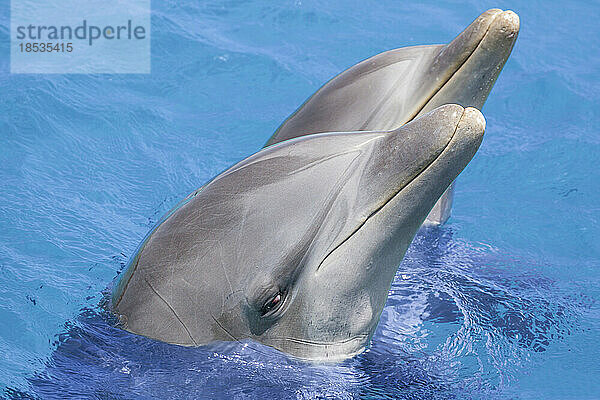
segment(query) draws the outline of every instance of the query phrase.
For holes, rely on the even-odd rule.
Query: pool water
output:
[[[153,1],[151,75],[9,75],[9,1],[0,4],[0,377],[0,396],[12,399],[320,398],[501,399],[600,399],[600,168],[600,31],[598,2],[425,1],[420,3],[383,1]],[[446,226],[420,231],[401,265],[369,350],[339,364],[307,364],[254,342],[224,343],[191,349],[156,342],[113,328],[111,317],[101,310],[102,296],[155,222],[178,201],[224,169],[259,149],[282,121],[326,80],[364,58],[400,46],[448,42],[486,8],[514,9],[521,17],[521,35],[483,110],[487,120],[486,136],[478,154],[457,181],[454,214]]]

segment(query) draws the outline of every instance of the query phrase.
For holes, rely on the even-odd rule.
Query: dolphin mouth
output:
[[[303,357],[299,356],[294,356],[301,360],[316,362],[335,362],[343,360],[361,353],[365,350],[365,345],[371,335],[366,334],[358,334],[341,340],[333,341],[321,341],[291,337],[268,337],[270,341],[277,343],[285,344],[288,348],[292,348],[295,354],[311,354]]]
[[[430,162],[424,166],[413,176],[409,179],[396,190],[392,194],[388,199],[383,202],[375,209],[355,228],[350,232],[348,236],[335,246],[329,250],[318,265],[315,271],[318,271],[331,255],[358,232],[370,220],[385,208],[389,204],[401,194],[404,189],[408,187],[434,165],[447,153],[453,150],[453,144],[457,135],[464,119],[468,119],[475,128],[477,130],[483,131],[485,128],[485,119],[479,110],[471,107],[464,108],[459,105],[453,105],[451,106],[460,108],[462,112],[456,123],[452,134],[435,157]],[[425,212],[423,219],[428,215]],[[447,184],[449,185],[452,181],[451,179]]]
[[[449,53],[458,53],[447,58],[452,59],[459,58],[456,66],[450,69],[450,73],[443,74],[439,84],[433,89],[419,107],[407,118],[405,123],[412,121],[418,116],[443,104],[431,104],[432,101],[452,80],[456,76],[470,64],[475,62],[478,57],[484,58],[491,50],[495,62],[497,63],[496,70],[493,75],[489,88],[481,104],[460,104],[465,107],[472,106],[480,108],[508,58],[516,40],[520,27],[520,21],[518,15],[510,10],[504,11],[500,9],[490,9],[481,15],[453,40],[449,43],[443,46],[433,61],[431,68],[433,73],[439,69],[447,68],[441,60]],[[474,38],[473,43],[467,43]]]

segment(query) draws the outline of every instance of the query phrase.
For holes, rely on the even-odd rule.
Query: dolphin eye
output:
[[[279,292],[273,296],[266,301],[261,310],[263,316],[267,315],[273,312],[277,309],[278,309],[282,302],[283,296],[284,295],[280,292]]]

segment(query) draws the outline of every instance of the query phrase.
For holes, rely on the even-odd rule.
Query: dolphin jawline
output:
[[[464,108],[461,116],[457,122],[453,132],[444,146],[439,153],[430,163],[426,165],[401,187],[396,191],[384,202],[367,216],[349,235],[336,246],[330,250],[319,264],[316,269],[317,272],[331,254],[345,243],[354,235],[373,217],[392,201],[407,187],[426,171],[429,168],[436,163],[439,158],[443,155],[455,136],[461,121],[465,114],[465,109]],[[423,219],[425,219],[425,215]]]

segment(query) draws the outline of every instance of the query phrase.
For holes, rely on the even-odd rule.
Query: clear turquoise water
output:
[[[382,1],[154,1],[152,75],[9,75],[8,1],[0,4],[0,390],[6,398],[148,399],[153,398],[407,398],[600,399],[600,205],[600,130],[600,35],[598,2],[429,1],[417,3]],[[448,226],[420,233],[401,265],[370,350],[336,366],[304,364],[250,341],[191,349],[157,343],[114,329],[98,306],[104,290],[119,273],[141,240],[165,211],[217,173],[260,148],[283,119],[330,77],[359,61],[384,50],[409,45],[447,42],[484,10],[494,7],[514,10],[521,16],[522,34],[483,111],[487,119],[486,138],[477,156],[459,179],[453,216]]]

